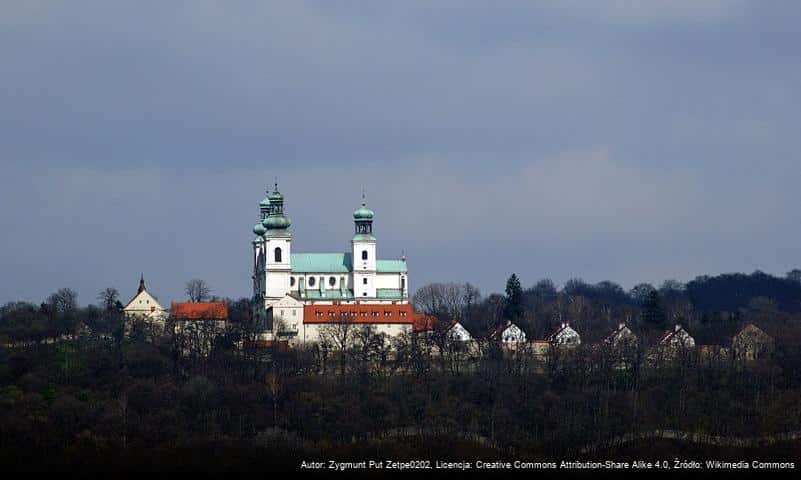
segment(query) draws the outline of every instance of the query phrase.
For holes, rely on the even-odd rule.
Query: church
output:
[[[355,324],[370,324],[378,332],[393,336],[412,331],[415,321],[421,321],[422,316],[416,313],[409,302],[408,273],[405,256],[398,259],[379,259],[376,238],[373,231],[374,212],[368,208],[363,197],[361,206],[353,212],[354,234],[346,251],[315,253],[292,253],[291,220],[285,212],[285,201],[277,185],[259,204],[260,220],[253,228],[253,272],[254,318],[261,331],[262,340],[285,340],[291,345],[324,341],[326,331],[336,326]]]

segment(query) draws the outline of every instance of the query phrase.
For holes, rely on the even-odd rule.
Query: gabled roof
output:
[[[657,343],[665,343],[671,340],[675,336],[681,332],[684,332],[688,337],[693,338],[689,334],[680,324],[676,324],[674,328],[669,330],[665,331],[659,339]]]
[[[146,290],[143,274],[140,275],[140,280],[137,292],[125,305],[122,309],[127,309],[134,301],[141,296],[145,299],[153,301],[157,309],[163,309],[154,295],[151,294]],[[147,302],[147,310],[152,305]]]
[[[507,322],[498,326],[488,334],[487,338],[494,339],[501,338],[504,332],[508,329],[513,327],[518,329],[524,336],[525,333],[520,327],[511,321],[507,321]]]
[[[422,314],[418,314],[414,321],[413,327],[413,331],[418,333],[421,332],[430,331],[434,329],[435,319],[434,317],[428,315]]]
[[[554,332],[547,337],[549,341],[551,341],[555,339],[558,335],[564,331],[569,330],[573,332],[574,334],[578,335],[578,332],[571,328],[569,323],[565,322],[564,322],[560,324],[560,326],[556,328]]]
[[[267,306],[267,308],[280,307],[301,307],[305,304],[299,300],[291,295],[285,295],[285,296]]]
[[[753,323],[747,323],[740,329],[734,337],[739,337],[745,333],[750,332],[754,334],[763,338],[773,340],[773,337],[768,334],[762,329]]]
[[[607,343],[613,343],[617,337],[622,334],[623,331],[627,330],[636,337],[636,334],[630,329],[626,323],[620,323],[617,328],[610,333],[603,341]]]
[[[173,302],[171,306],[171,313],[173,318],[179,320],[227,320],[228,316],[228,306],[223,302]]]
[[[146,290],[142,290],[132,297],[129,301],[123,308],[124,311],[164,311],[164,308],[160,305],[155,297]],[[139,303],[140,300],[145,303]]]

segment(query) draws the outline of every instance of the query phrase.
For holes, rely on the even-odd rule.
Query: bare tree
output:
[[[480,293],[478,289],[469,283],[462,284],[454,283],[432,283],[419,288],[412,299],[416,309],[434,317],[441,321],[463,320],[480,299]]]
[[[54,311],[58,313],[67,313],[77,310],[77,301],[78,293],[69,288],[61,288],[49,296],[47,302]]]
[[[205,280],[195,278],[186,282],[185,291],[191,302],[202,302],[206,300],[210,297],[211,290]]]
[[[356,325],[353,321],[352,317],[343,314],[335,323],[330,323],[323,326],[320,330],[320,336],[322,343],[337,352],[340,369],[340,374],[344,374],[346,369],[347,357],[348,351],[354,342],[354,338]]]
[[[119,292],[116,288],[112,287],[107,287],[99,292],[97,296],[99,303],[100,307],[105,309],[107,311],[113,310],[116,304],[119,299]]]

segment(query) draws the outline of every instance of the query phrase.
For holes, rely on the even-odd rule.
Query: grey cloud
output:
[[[798,3],[790,2],[608,2],[551,4],[466,2],[330,3],[7,2],[0,6],[0,70],[4,87],[0,92],[0,199],[5,238],[0,263],[8,274],[0,285],[4,298],[39,299],[64,284],[79,286],[84,302],[109,283],[123,289],[143,270],[169,298],[181,297],[181,282],[192,276],[206,277],[221,295],[249,295],[249,232],[263,188],[278,174],[301,250],[345,249],[351,231],[350,214],[364,185],[378,214],[382,256],[408,252],[416,286],[431,280],[465,279],[496,291],[512,269],[529,281],[548,275],[561,282],[574,275],[632,283],[721,271],[761,269],[780,273],[799,264],[797,194],[801,68],[796,60]]]

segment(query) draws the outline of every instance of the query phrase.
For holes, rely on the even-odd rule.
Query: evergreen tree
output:
[[[666,316],[661,304],[658,291],[656,290],[651,290],[647,295],[643,304],[642,317],[645,324],[657,328],[666,328]]]
[[[523,314],[523,291],[518,277],[513,273],[506,282],[506,294],[504,311],[504,315],[506,319],[513,321],[519,320]]]

